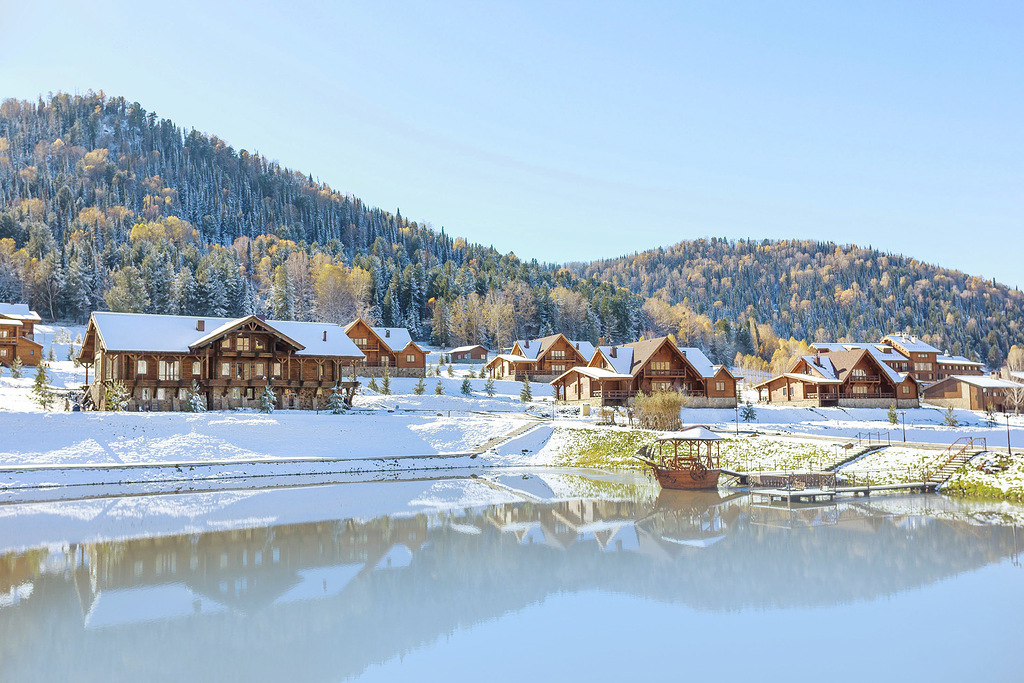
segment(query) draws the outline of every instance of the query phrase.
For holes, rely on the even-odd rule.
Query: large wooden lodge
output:
[[[391,376],[412,377],[426,377],[426,352],[413,341],[407,328],[374,327],[362,318],[358,318],[344,328],[345,332],[365,358],[359,365],[360,374],[379,375],[386,366]]]
[[[34,340],[34,324],[41,322],[40,316],[24,304],[0,303],[0,366],[10,366],[19,358],[24,366],[36,366],[43,358],[43,346]]]
[[[129,394],[128,410],[183,410],[189,388],[195,382],[209,410],[259,406],[260,396],[268,384],[276,393],[277,407],[306,409],[325,407],[334,388],[338,386],[349,398],[357,383],[352,380],[352,366],[365,358],[340,325],[335,324],[269,320],[253,315],[233,319],[196,316],[176,316],[99,312],[92,313],[78,360],[87,367],[87,388],[94,406],[104,410],[108,382],[122,382]],[[93,370],[93,382],[88,382],[88,368]]]
[[[699,349],[677,347],[670,337],[660,337],[616,346],[599,346],[586,364],[570,368],[551,381],[556,400],[567,402],[584,402],[599,405],[622,405],[638,393],[679,392],[688,397],[687,406],[692,407],[732,408],[737,405],[736,379],[726,367],[713,365]]]
[[[519,382],[526,378],[535,381],[549,382],[571,368],[588,364],[593,356],[595,348],[590,342],[569,340],[564,334],[556,334],[532,340],[516,340],[508,353],[499,354],[484,366],[492,379],[513,379]]]

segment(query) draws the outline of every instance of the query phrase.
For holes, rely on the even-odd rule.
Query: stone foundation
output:
[[[389,375],[393,378],[415,378],[426,377],[426,368],[401,368],[389,367]],[[356,373],[358,377],[374,377],[378,379],[383,377],[384,372],[382,367],[371,367],[359,366]],[[347,370],[346,377],[351,378],[351,370]],[[442,375],[447,375],[442,365]]]

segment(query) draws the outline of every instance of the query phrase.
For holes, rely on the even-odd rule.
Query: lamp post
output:
[[[906,411],[901,411],[902,427],[903,436],[903,440],[904,444],[906,442],[905,423],[905,417]]]
[[[1008,414],[1004,417],[1006,418],[1007,436],[1007,441],[1008,455],[1012,456],[1012,452],[1010,438],[1009,418]]]

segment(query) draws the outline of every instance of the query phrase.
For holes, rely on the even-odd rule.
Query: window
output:
[[[164,361],[160,360],[158,364],[158,378],[165,380],[180,380],[181,376],[180,371],[180,361]]]
[[[255,349],[259,351],[266,349],[266,342],[264,338],[260,337],[254,339]]]
[[[179,388],[178,393],[178,399],[183,401],[187,399],[187,390],[184,388]]]
[[[783,387],[782,390],[782,395],[783,397],[787,397],[788,395],[788,387]]]
[[[225,338],[221,343],[221,348],[225,350],[230,350],[231,348],[231,339],[229,338]]]
[[[551,355],[552,359],[561,360],[565,358],[565,350],[552,350]]]
[[[917,358],[924,359],[928,358],[928,354],[924,353],[918,353],[916,354]]]
[[[255,365],[255,377],[259,379],[265,378],[265,363],[261,362],[257,362]]]
[[[274,378],[280,378],[282,374],[282,366],[280,362],[274,362],[272,365],[273,370],[272,370]]]
[[[716,391],[720,392],[724,392],[725,390],[725,382],[723,381],[716,381],[715,385]]]
[[[564,372],[566,368],[565,364],[553,364],[551,367],[552,372],[559,373]]]
[[[254,399],[255,394],[254,393],[254,388],[250,387],[248,387],[245,391],[245,395],[246,399]]]
[[[903,385],[902,388],[902,393],[905,394],[909,394],[910,392],[910,387],[907,385]]]
[[[862,385],[858,385],[853,387],[853,394],[867,394],[867,387]]]
[[[0,357],[5,357],[8,355],[8,351],[5,347],[5,349],[0,349]]]
[[[415,354],[406,354],[406,362],[410,364],[412,364],[416,363],[416,358]]]
[[[148,371],[148,364],[146,360],[137,360],[137,375],[146,375]]]
[[[242,352],[246,352],[250,350],[250,338],[248,337],[241,336],[237,338],[236,346],[236,350]]]
[[[932,369],[932,363],[925,363],[915,362],[914,367],[915,371],[921,371],[930,372]]]
[[[0,330],[0,337],[8,337],[9,333],[8,330]]]
[[[854,368],[851,373],[854,379],[864,379],[866,376],[866,370],[859,368]]]
[[[151,400],[151,391],[149,387],[143,387],[141,391],[141,398],[143,401],[147,401]]]
[[[353,338],[353,342],[360,348],[367,346],[367,337],[361,337],[359,338]]]
[[[197,377],[201,376],[201,361],[192,361],[192,367],[191,372],[193,377]]]
[[[670,391],[672,388],[672,384],[669,382],[653,382],[652,387],[653,391]]]
[[[667,361],[651,361],[651,369],[656,370],[670,370],[670,363]]]
[[[231,391],[231,398],[235,400],[239,400],[241,396],[240,392],[240,388],[234,387]]]
[[[156,393],[156,400],[161,401],[165,400],[165,389],[161,387],[162,388],[157,388]]]
[[[221,362],[221,377],[230,377],[231,374],[230,369],[230,363],[226,362]]]

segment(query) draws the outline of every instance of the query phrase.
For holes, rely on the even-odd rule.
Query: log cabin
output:
[[[942,352],[913,335],[900,333],[894,333],[885,336],[882,341],[891,346],[908,358],[911,365],[910,370],[918,381],[926,384],[936,381],[938,377],[938,357]]]
[[[357,318],[343,329],[366,359],[358,365],[357,371],[361,375],[380,374],[386,365],[390,375],[398,377],[425,377],[427,353],[412,340],[407,328],[374,327],[362,318]]]
[[[209,410],[257,407],[267,384],[275,390],[277,408],[313,409],[325,407],[336,385],[349,403],[357,383],[351,379],[353,365],[363,360],[363,356],[338,324],[268,320],[252,315],[233,319],[196,316],[175,316],[98,312],[91,315],[78,360],[87,368],[87,390],[93,406],[106,410],[106,388],[112,382],[122,382],[129,395],[127,410],[184,410],[187,394],[194,380]],[[88,381],[88,369],[95,371],[92,383]]]
[[[928,403],[940,406],[982,411],[991,409],[1000,412],[1004,412],[1013,407],[1008,395],[1012,391],[1024,388],[1018,382],[992,377],[969,375],[953,375],[923,389],[922,396]]]
[[[488,350],[482,345],[468,345],[455,348],[447,352],[451,362],[455,363],[486,362],[489,354]]]
[[[570,340],[562,333],[531,340],[516,340],[508,354],[498,355],[484,366],[492,379],[514,379],[521,382],[528,377],[532,380],[548,382],[575,366],[584,366],[589,363],[595,351],[595,347],[590,342]]]
[[[912,372],[899,373],[886,364],[871,348],[854,348],[801,357],[795,361],[787,372],[756,385],[761,402],[800,406],[827,406],[886,408],[893,404],[900,408],[919,408],[920,397],[918,382]]]
[[[43,358],[43,346],[34,340],[34,326],[41,321],[41,317],[25,304],[0,303],[0,366],[11,366],[16,358],[20,358],[23,365],[28,366],[36,366]]]
[[[810,346],[817,354],[825,354],[835,351],[859,349],[867,349],[898,373],[913,372],[918,380],[925,383],[941,380],[954,375],[983,375],[985,364],[960,356],[940,352],[935,348],[907,335],[899,335],[901,341],[898,347],[884,341],[877,343],[815,343]],[[933,376],[934,380],[926,379]]]
[[[567,402],[586,402],[601,405],[621,405],[640,392],[678,391],[689,397],[688,407],[705,407],[732,408],[736,406],[736,379],[726,367],[714,365],[698,348],[677,347],[668,336],[653,339],[615,346],[599,346],[586,366],[573,367],[551,381],[556,400]]]

